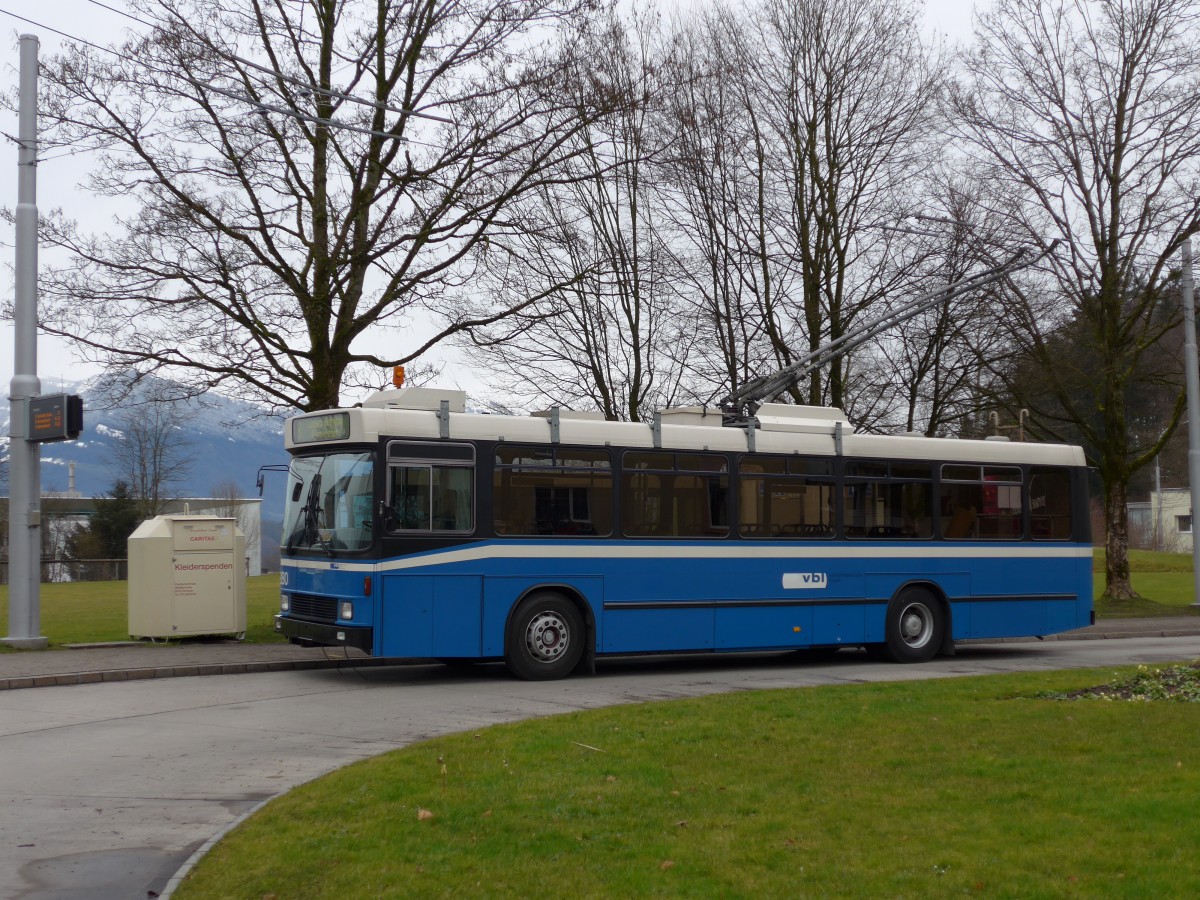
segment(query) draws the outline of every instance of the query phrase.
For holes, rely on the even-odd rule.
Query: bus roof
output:
[[[465,411],[465,392],[418,388],[379,391],[354,409],[320,411],[294,417],[285,430],[285,446],[290,453],[302,452],[316,444],[372,444],[383,438],[430,440],[493,441],[674,450],[776,453],[874,458],[958,460],[986,463],[1019,463],[1085,466],[1083,449],[1071,445],[1013,442],[1004,439],[972,440],[903,435],[856,434],[841,409],[765,403],[758,411],[752,435],[747,428],[724,426],[720,410],[698,407],[662,410],[651,423],[605,421],[596,413],[554,409],[524,417]]]

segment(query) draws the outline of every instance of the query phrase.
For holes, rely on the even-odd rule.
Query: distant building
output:
[[[1152,549],[1155,538],[1154,520],[1150,501],[1132,501],[1127,503],[1127,523],[1129,546],[1135,549]],[[1104,540],[1104,535],[1102,531],[1099,535],[1100,542]]]
[[[1192,553],[1192,510],[1189,488],[1173,488],[1151,492],[1149,501],[1129,504],[1130,545],[1145,549],[1155,549],[1169,552]]]

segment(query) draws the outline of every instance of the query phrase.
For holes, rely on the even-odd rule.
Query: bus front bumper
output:
[[[368,654],[372,654],[373,644],[373,629],[369,626],[334,625],[290,618],[277,614],[274,618],[274,629],[276,633],[288,638],[291,643],[314,646],[344,646],[356,648]]]

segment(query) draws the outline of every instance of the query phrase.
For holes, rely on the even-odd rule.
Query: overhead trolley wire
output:
[[[6,9],[0,8],[0,13],[46,30],[72,41],[88,46],[101,51],[111,53],[119,57],[123,56],[118,52],[87,40],[67,33],[60,30],[12,12]]]

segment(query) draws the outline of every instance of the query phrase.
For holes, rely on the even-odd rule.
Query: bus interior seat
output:
[[[977,517],[977,512],[974,506],[956,507],[950,522],[946,527],[944,535],[947,538],[964,538],[974,536]]]

